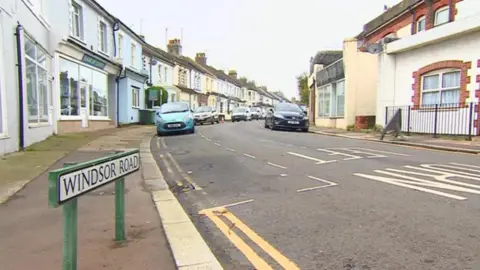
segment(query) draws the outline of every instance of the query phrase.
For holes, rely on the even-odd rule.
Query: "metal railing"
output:
[[[385,112],[385,126],[399,109],[401,112],[401,130],[408,135],[411,133],[422,134],[432,134],[435,138],[439,135],[449,135],[466,136],[470,141],[473,136],[480,136],[480,121],[477,116],[477,110],[480,111],[480,103],[477,102],[473,103],[461,103],[443,104],[421,105],[399,106],[387,106]],[[476,126],[475,122],[479,123]]]

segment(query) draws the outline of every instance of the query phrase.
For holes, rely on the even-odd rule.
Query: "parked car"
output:
[[[257,107],[251,107],[250,109],[251,113],[251,117],[253,120],[257,120],[262,118],[262,116],[261,109]]]
[[[193,117],[194,115],[195,124],[199,124],[210,123],[210,124],[219,123],[219,117],[215,109],[209,106],[199,106],[194,112]]]
[[[238,108],[234,108],[232,111],[232,117],[231,115],[232,122],[241,121],[241,120],[246,121],[251,121],[251,116],[250,112],[248,108],[240,107]]]
[[[192,111],[190,108],[188,103],[184,102],[171,102],[161,105],[160,107],[156,112],[155,123],[157,131],[157,136],[162,136],[169,133],[178,132],[184,132],[193,133],[195,132],[195,128]]]
[[[296,130],[300,129],[304,132],[308,132],[309,128],[309,122],[308,118],[304,112],[297,104],[291,103],[279,103],[273,109],[269,109],[266,116],[265,121],[264,127],[273,129],[271,130],[280,129],[287,129]]]

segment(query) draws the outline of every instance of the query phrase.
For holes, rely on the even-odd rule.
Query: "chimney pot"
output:
[[[196,53],[195,61],[200,64],[206,66],[207,64],[207,58],[205,53]]]
[[[237,79],[237,71],[235,70],[229,70],[228,75],[236,79]]]
[[[175,38],[168,41],[167,50],[168,48],[168,53],[175,54],[173,55],[181,56],[182,54],[182,48],[180,39]]]

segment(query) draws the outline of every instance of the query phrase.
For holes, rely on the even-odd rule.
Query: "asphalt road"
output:
[[[162,137],[152,140],[152,151],[168,183],[225,269],[480,269],[480,157],[474,155],[427,150],[298,132],[271,131],[263,127],[263,121],[245,122],[198,126],[195,134]]]

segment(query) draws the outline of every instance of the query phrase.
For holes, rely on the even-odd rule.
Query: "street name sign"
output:
[[[117,152],[112,155],[82,163],[70,163],[64,164],[64,168],[55,170],[49,172],[49,181],[48,190],[50,207],[57,207],[62,205],[63,215],[63,270],[77,270],[77,241],[78,215],[77,198],[93,190],[110,183],[115,183],[115,241],[123,241],[126,239],[125,234],[125,176],[130,174],[139,170],[140,166],[140,158],[139,149],[125,152]]]

